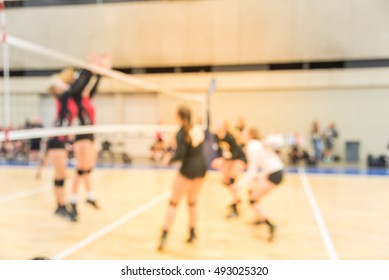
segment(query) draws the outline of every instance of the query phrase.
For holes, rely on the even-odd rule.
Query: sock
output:
[[[71,194],[70,199],[70,203],[73,204],[77,204],[78,199],[76,194]]]
[[[88,200],[93,201],[95,201],[95,197],[93,193],[94,192],[88,192],[87,195]]]

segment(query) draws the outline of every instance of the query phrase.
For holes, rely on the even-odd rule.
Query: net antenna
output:
[[[210,129],[210,98],[215,92],[217,88],[217,81],[215,77],[212,77],[209,84],[207,94],[205,100],[205,107],[204,111],[205,117],[204,115],[205,123],[205,129],[203,130],[209,131]]]
[[[86,69],[98,74],[117,80],[134,87],[163,94],[183,100],[199,103],[203,111],[203,114],[206,115],[207,106],[206,105],[207,99],[206,94],[183,93],[162,85],[143,80],[121,72],[116,70],[106,68],[91,64],[84,60],[62,52],[48,48],[39,44],[10,35],[4,32],[6,30],[0,30],[0,37],[6,37],[6,42],[2,41],[3,46],[8,47],[8,45],[30,52],[55,59],[62,62],[81,68]],[[86,131],[98,133],[98,126],[87,128],[84,126],[81,130],[76,127],[66,128],[57,128],[45,131],[37,132],[33,135],[45,137],[63,135],[63,133],[79,133],[84,134]],[[32,130],[24,131],[11,131],[8,133],[0,132],[0,142],[6,140],[14,140],[31,138],[32,134]],[[110,127],[101,127],[104,132],[121,131],[125,132],[129,130],[135,131],[141,127],[133,125],[116,126],[114,125]],[[171,131],[172,126],[158,126],[149,126],[149,129],[159,129],[167,131]],[[9,123],[9,110],[10,106],[8,100],[8,106],[6,101],[4,107],[6,109]],[[7,90],[9,98],[9,84]]]

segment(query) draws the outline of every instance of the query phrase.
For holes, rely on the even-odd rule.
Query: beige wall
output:
[[[194,0],[190,1],[158,1],[115,4],[19,9],[12,9],[7,12],[9,33],[79,57],[85,57],[89,51],[103,52],[113,55],[115,66],[148,66],[241,63],[265,63],[269,62],[389,57],[389,31],[389,1],[385,0],[227,0]],[[11,50],[13,66],[37,67],[62,66],[58,62],[42,58],[38,59],[18,50]]]
[[[211,109],[213,120],[223,118],[233,122],[241,115],[245,117],[248,124],[258,126],[264,134],[277,130],[285,135],[297,129],[304,134],[308,142],[311,121],[315,119],[325,126],[331,121],[335,121],[339,127],[340,138],[336,149],[340,155],[344,155],[344,142],[348,140],[356,140],[361,142],[361,150],[362,160],[369,153],[381,153],[385,150],[389,140],[389,112],[387,108],[389,103],[389,68],[374,69],[300,71],[252,72],[203,74],[137,75],[137,77],[162,84],[184,92],[192,92],[201,93],[205,92],[211,77],[216,76],[218,83],[218,90],[212,98]],[[98,114],[98,124],[121,123],[155,123],[159,121],[174,123],[175,109],[185,101],[160,94],[145,93],[129,94],[137,90],[108,80],[103,80],[100,93],[95,100]],[[15,124],[34,113],[42,111],[35,101],[39,99],[37,93],[42,92],[47,86],[47,78],[37,78],[33,79],[13,79],[12,84],[13,93],[18,92],[24,96],[22,104],[12,108],[12,118]],[[192,102],[188,102],[195,114],[195,120],[201,116],[201,106]],[[0,107],[0,116],[2,116],[2,107]]]

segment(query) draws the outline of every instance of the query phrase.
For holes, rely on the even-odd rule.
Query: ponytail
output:
[[[190,134],[190,131],[192,127],[191,120],[191,112],[189,108],[185,106],[181,106],[178,110],[178,115],[182,121],[184,133],[184,139],[187,144],[190,144],[192,141]]]

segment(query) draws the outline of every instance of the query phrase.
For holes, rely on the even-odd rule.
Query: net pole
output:
[[[3,124],[6,128],[10,126],[10,116],[11,112],[10,110],[11,106],[10,97],[10,76],[9,55],[9,51],[7,39],[6,21],[5,10],[5,5],[4,0],[0,0],[0,18],[1,40],[2,44],[3,64],[3,120]]]
[[[212,77],[208,88],[208,91],[205,98],[204,105],[204,111],[205,119],[204,117],[205,122],[205,126],[207,131],[210,131],[210,97],[215,93],[217,85],[217,81],[215,77]]]

